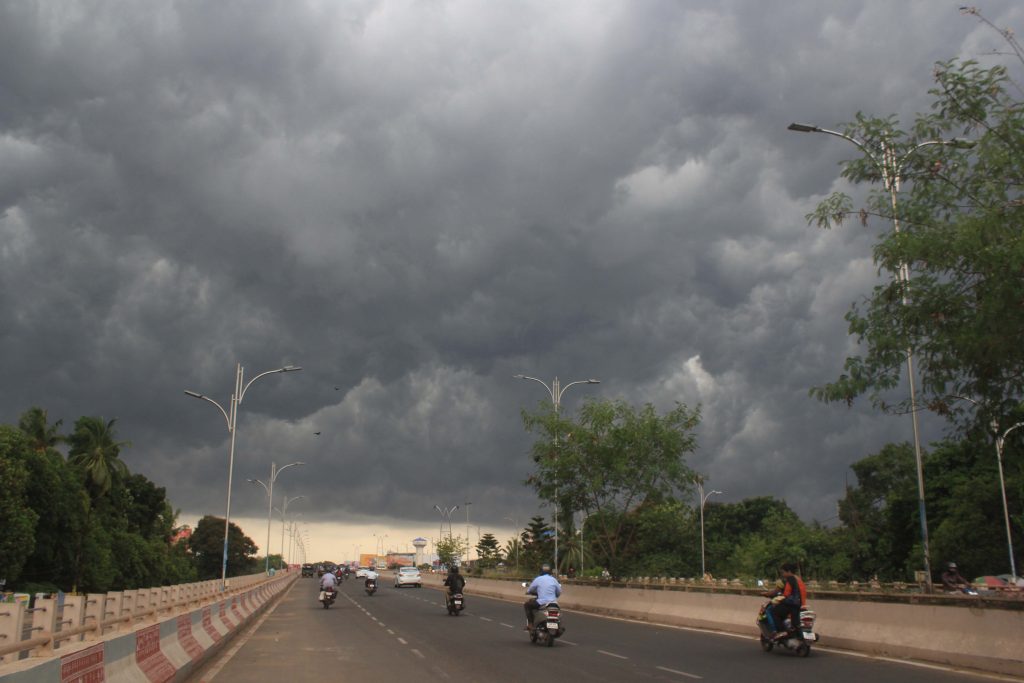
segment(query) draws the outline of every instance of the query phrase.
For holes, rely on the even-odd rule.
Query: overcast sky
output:
[[[264,377],[251,386],[240,408],[231,516],[263,547],[267,496],[245,478],[268,478],[271,463],[307,462],[280,475],[274,496],[306,496],[289,507],[309,525],[312,556],[339,559],[382,542],[399,550],[415,535],[436,536],[440,517],[432,508],[470,502],[470,522],[503,537],[542,508],[526,486],[531,439],[519,416],[546,398],[545,387],[512,375],[602,382],[568,388],[562,405],[574,412],[587,397],[703,407],[698,450],[688,462],[731,502],[762,494],[779,496],[807,520],[832,521],[852,463],[912,434],[910,418],[878,415],[863,401],[849,408],[815,402],[807,390],[836,378],[854,345],[842,315],[877,282],[870,248],[885,224],[820,231],[803,217],[841,182],[839,164],[857,151],[840,139],[787,132],[791,120],[837,128],[860,112],[909,120],[928,107],[933,63],[956,56],[983,58],[1002,46],[998,35],[950,2],[830,1],[367,1],[79,2],[11,0],[0,5],[0,421],[12,424],[33,404],[70,427],[82,414],[116,418],[126,464],[166,489],[183,522],[224,512],[229,438],[224,417],[211,405],[185,396],[188,388],[228,405],[238,362],[248,377],[292,363],[304,371]],[[1000,27],[1024,30],[1024,4],[995,0],[978,7]],[[941,437],[941,424],[925,421],[925,443]]]

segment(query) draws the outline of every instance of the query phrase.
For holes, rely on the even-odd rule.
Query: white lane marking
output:
[[[397,639],[401,644],[406,645],[409,643],[404,639],[400,637],[397,638]]]
[[[378,622],[378,625],[386,628],[386,625],[382,622]]]
[[[660,666],[655,667],[659,670],[683,676],[695,679],[702,679],[701,676],[677,670]]]
[[[387,629],[388,634],[391,635],[395,635],[394,631],[390,629]]]
[[[513,625],[502,622],[499,622],[501,626],[503,626],[509,628],[515,628]]]
[[[564,639],[560,639],[560,642],[565,644],[574,646],[578,646],[578,643],[570,641]]]
[[[480,616],[480,619],[485,621],[492,622],[493,620],[489,618]]]
[[[598,649],[597,652],[605,655],[621,659],[629,659],[629,657],[610,652]]]
[[[419,657],[425,659],[425,655],[424,655],[417,649],[411,649],[411,651]]]

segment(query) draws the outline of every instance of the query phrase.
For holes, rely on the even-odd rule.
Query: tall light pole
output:
[[[1014,585],[1017,583],[1017,575],[1013,550],[1011,528],[1003,469],[1002,453],[1006,437],[1013,431],[1024,426],[1024,422],[1018,422],[1007,429],[1000,435],[997,434],[996,442],[997,458],[999,475],[1007,537],[1011,574]]]
[[[700,501],[700,525],[701,547],[701,571],[702,581],[704,576],[706,576],[705,557],[704,515],[704,507],[707,500],[711,495],[720,495],[724,492],[717,490],[713,490],[705,494],[703,488],[703,480],[698,479],[698,493]]]
[[[265,570],[268,575],[269,573],[270,537],[273,505],[272,507],[272,495],[274,483],[280,472],[292,466],[301,466],[306,464],[303,462],[293,462],[278,469],[273,461],[269,481],[269,485],[258,479],[247,479],[249,483],[262,485],[268,496],[267,538],[266,545],[266,556]],[[283,535],[282,538],[282,564],[284,559],[283,550]],[[282,535],[284,530],[282,521]]]
[[[473,503],[466,501],[464,505],[466,513],[466,530],[467,532],[466,537],[467,541],[466,556],[466,563],[468,567],[470,560],[470,529],[469,506]]]
[[[225,410],[218,402],[202,394],[193,391],[185,390],[186,395],[209,402],[218,408],[225,418],[230,436],[228,484],[226,498],[225,525],[222,561],[222,578],[221,590],[226,590],[226,573],[228,553],[228,543],[230,519],[230,510],[233,467],[237,428],[237,412],[247,390],[257,380],[270,374],[298,371],[303,368],[296,366],[288,366],[260,373],[244,384],[244,370],[239,362],[236,366],[236,376],[234,390],[230,399],[229,412]]]
[[[891,203],[893,231],[899,234],[898,196],[903,169],[910,158],[922,148],[938,145],[945,145],[961,147],[970,146],[969,142],[961,140],[930,140],[919,143],[900,156],[884,137],[876,150],[864,142],[844,133],[807,124],[791,123],[787,129],[796,132],[821,133],[841,138],[858,147],[879,171]],[[924,479],[916,396],[916,382],[912,349],[908,346],[905,352],[908,375],[918,489],[919,516],[927,591],[931,592],[933,588],[925,499]],[[904,306],[908,303],[909,269],[907,262],[901,262],[898,267],[898,278],[901,284],[901,295]]]
[[[452,541],[452,513],[459,509],[458,505],[453,506],[450,508],[443,508],[436,504],[433,509],[440,513],[441,513],[441,526],[439,536],[444,536],[444,520],[446,519],[449,524],[449,541]]]
[[[600,384],[598,379],[579,380],[571,382],[562,388],[556,375],[551,385],[538,378],[517,374],[514,378],[534,381],[543,385],[548,392],[550,398],[557,418],[560,412],[561,398],[565,391],[570,387],[577,384]],[[556,493],[554,520],[554,568],[556,577],[559,573],[558,556],[558,502]],[[558,436],[557,433],[554,438],[557,446]]]
[[[290,503],[307,498],[303,495],[290,498],[286,496],[282,496],[282,507],[277,510],[281,513],[282,527],[282,537],[281,541],[282,555],[282,561],[283,563],[284,549],[284,527],[287,510]],[[295,516],[301,516],[301,512],[299,514]]]

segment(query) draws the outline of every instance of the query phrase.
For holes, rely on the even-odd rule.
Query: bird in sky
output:
[[[317,437],[318,436],[322,433],[320,431],[318,431],[314,433]]]

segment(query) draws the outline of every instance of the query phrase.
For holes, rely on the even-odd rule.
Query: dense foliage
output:
[[[30,592],[64,590],[99,592],[179,583],[220,576],[223,532],[223,518],[205,517],[191,542],[172,543],[176,515],[163,489],[139,474],[132,474],[120,457],[121,449],[130,445],[117,439],[114,421],[91,416],[78,419],[70,435],[60,434],[61,422],[50,424],[45,410],[34,406],[21,416],[17,428],[0,424],[0,528],[0,581],[5,589]],[[253,573],[263,568],[254,557],[255,544],[234,526],[229,561],[229,575]],[[215,531],[216,561],[209,561],[209,549],[199,545],[206,537],[207,526]],[[57,449],[65,443],[68,447],[67,458]]]

